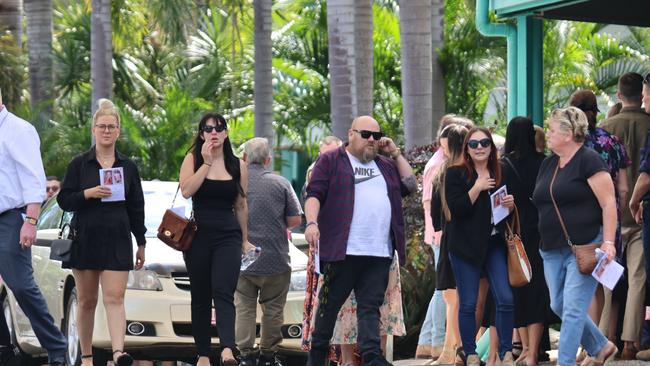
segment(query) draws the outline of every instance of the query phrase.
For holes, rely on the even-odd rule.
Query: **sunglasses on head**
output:
[[[385,135],[381,132],[376,132],[365,130],[359,130],[353,129],[353,131],[359,133],[362,138],[365,139],[369,139],[371,135],[372,136],[374,140],[379,140]]]
[[[225,130],[226,130],[226,126],[221,124],[215,126],[209,125],[204,125],[201,129],[203,132],[210,133],[214,130],[217,132],[221,132]]]
[[[476,140],[472,139],[468,141],[468,147],[472,149],[476,149],[479,145],[484,148],[486,148],[491,145],[491,141],[489,138],[485,138],[480,140]]]

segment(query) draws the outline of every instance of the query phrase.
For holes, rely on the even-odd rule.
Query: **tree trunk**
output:
[[[357,115],[373,115],[373,89],[374,85],[373,78],[374,61],[373,36],[373,0],[357,0],[355,3],[355,58],[356,62],[355,67],[356,74],[357,100]]]
[[[111,0],[92,0],[91,5],[91,73],[92,95],[92,112],[94,113],[97,108],[97,100],[101,98],[112,99],[113,76],[112,61],[112,35],[111,12]]]
[[[445,0],[432,0],[432,54],[432,134],[432,138],[437,138],[436,134],[439,126],[439,121],[446,114],[445,93],[445,82],[442,67],[439,61],[439,51],[444,47],[444,22]]]
[[[24,5],[27,21],[27,38],[29,62],[29,80],[31,99],[31,109],[38,111],[37,126],[42,128],[51,119],[53,97],[52,50],[52,0],[25,0]]]
[[[4,31],[7,30],[11,32],[18,46],[22,46],[22,0],[0,0],[0,31]]]
[[[272,0],[254,0],[254,46],[255,50],[254,73],[254,100],[255,122],[255,136],[267,138],[270,145],[274,144],[273,133],[273,98],[272,75],[272,43],[271,39],[272,27],[271,10]]]
[[[407,149],[431,143],[432,106],[432,97],[431,93],[432,83],[431,26],[431,0],[400,0],[400,26],[402,65],[402,87],[404,126]]]
[[[330,0],[327,4],[327,16],[330,76],[331,120],[332,134],[347,142],[347,132],[352,120],[357,114],[355,60],[355,41],[354,22],[355,0]]]

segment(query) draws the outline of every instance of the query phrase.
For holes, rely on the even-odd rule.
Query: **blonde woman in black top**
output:
[[[120,117],[112,101],[100,98],[98,111],[94,114],[92,131],[97,144],[88,151],[74,158],[69,165],[57,201],[62,209],[75,212],[72,225],[76,235],[72,248],[70,262],[64,262],[63,267],[72,268],[78,297],[77,320],[83,366],[92,366],[92,338],[99,287],[101,283],[102,294],[113,351],[113,360],[117,366],[130,366],[133,362],[132,357],[123,351],[126,324],[124,304],[124,298],[129,271],[143,268],[145,256],[144,198],[138,169],[132,161],[117,151],[115,145],[120,133]],[[102,203],[102,199],[113,195],[110,188],[100,184],[99,169],[108,169],[122,167],[125,193],[125,200]],[[138,248],[134,267],[131,233],[135,236]]]

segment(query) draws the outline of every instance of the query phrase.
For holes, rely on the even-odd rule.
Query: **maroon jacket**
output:
[[[320,259],[327,262],[340,261],[345,259],[349,233],[353,215],[355,186],[353,169],[345,149],[347,144],[339,149],[320,155],[315,164],[307,190],[307,198],[313,197],[319,200],[321,206],[318,217],[318,222],[320,233]],[[404,221],[402,211],[401,198],[411,193],[402,182],[395,162],[391,159],[378,154],[375,161],[386,182],[389,199],[391,206],[391,235],[393,246],[398,252],[400,263],[404,265],[405,255]],[[375,223],[366,223],[370,226]]]

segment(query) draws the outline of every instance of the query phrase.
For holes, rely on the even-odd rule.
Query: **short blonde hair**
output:
[[[93,127],[96,123],[98,118],[102,116],[113,116],[116,118],[118,126],[120,125],[120,118],[117,107],[109,100],[104,98],[100,98],[97,102],[98,109],[96,111],[93,116]]]
[[[548,121],[557,121],[560,131],[567,134],[571,133],[574,141],[578,143],[584,142],[588,129],[588,121],[586,116],[583,111],[576,107],[569,107],[565,108],[561,108],[553,110],[550,115]]]

